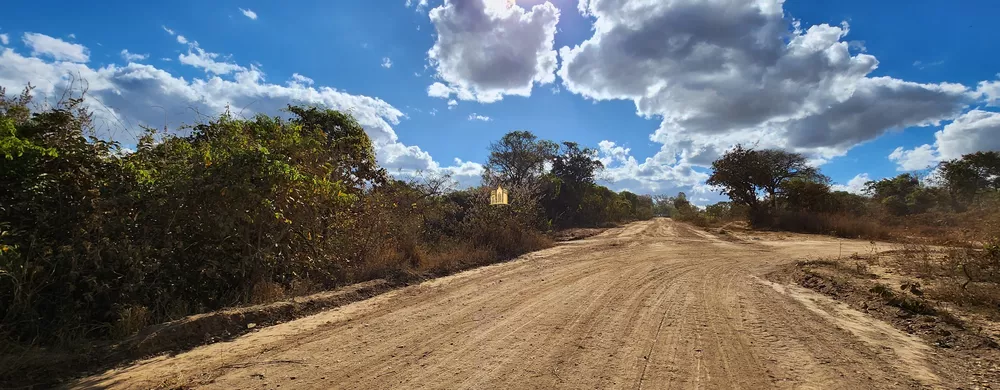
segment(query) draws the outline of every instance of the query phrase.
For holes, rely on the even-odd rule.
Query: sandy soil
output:
[[[813,236],[736,238],[717,236],[665,218],[613,228],[599,235],[527,255],[516,261],[485,267],[401,289],[374,298],[254,332],[231,341],[204,346],[175,356],[155,358],[78,381],[72,387],[151,388],[199,387],[225,389],[282,388],[408,388],[647,388],[807,388],[826,389],[955,387],[960,381],[954,363],[921,340],[807,289],[764,282],[758,276],[795,260],[868,252],[871,243]]]

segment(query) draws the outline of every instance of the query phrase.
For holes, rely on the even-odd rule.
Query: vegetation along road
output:
[[[612,229],[599,235],[526,255],[512,262],[488,266],[404,288],[370,299],[169,357],[159,357],[77,381],[70,386],[125,388],[529,388],[892,388],[953,387],[958,363],[936,353],[926,343],[810,290],[764,281],[763,276],[776,267],[803,259],[866,251],[870,243],[816,236],[798,236],[793,240],[779,240],[763,235],[740,238],[713,234],[661,217]]]

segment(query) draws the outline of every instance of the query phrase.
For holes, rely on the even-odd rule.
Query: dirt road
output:
[[[584,240],[567,243],[513,261],[438,279],[250,334],[228,342],[205,346],[175,356],[157,358],[76,382],[77,387],[149,388],[198,387],[226,389],[275,388],[520,388],[618,388],[641,389],[682,388],[898,388],[952,386],[948,362],[920,340],[811,291],[769,283],[758,277],[781,264],[808,258],[868,251],[870,243],[812,236],[794,240],[726,239],[665,218],[627,225]]]

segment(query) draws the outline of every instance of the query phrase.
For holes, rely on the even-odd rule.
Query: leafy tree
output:
[[[709,218],[717,221],[721,221],[739,219],[744,219],[746,216],[746,210],[745,206],[737,204],[733,202],[722,201],[706,206],[704,213]]]
[[[83,98],[71,98],[58,102],[53,109],[32,114],[27,107],[31,99],[29,86],[19,97],[8,98],[0,88],[0,344],[7,337],[44,337],[47,329],[79,327],[93,317],[103,316],[112,309],[114,293],[96,288],[122,275],[120,265],[101,262],[103,256],[111,255],[108,222],[110,212],[116,209],[113,197],[122,169],[116,156],[117,145],[87,137],[92,119],[83,107]]]
[[[653,209],[654,215],[658,216],[673,217],[676,213],[676,209],[673,207],[672,198],[667,195],[661,194],[652,196],[651,199],[653,202]]]
[[[888,178],[875,181],[870,181],[865,184],[865,192],[894,215],[901,215],[921,213],[926,211],[935,205],[938,195],[935,190],[924,186],[916,175],[906,173],[893,178]]]
[[[821,175],[817,169],[808,165],[804,155],[775,149],[758,150],[758,160],[753,174],[755,180],[768,196],[772,208],[776,207],[778,198],[786,187],[787,182],[794,179],[802,181],[821,182],[829,181],[826,177]]]
[[[752,214],[756,215],[763,208],[759,199],[761,195],[767,195],[772,209],[777,208],[777,200],[783,192],[788,181],[796,178],[817,181],[826,181],[816,168],[808,166],[805,157],[800,154],[771,149],[757,150],[738,145],[712,163],[713,172],[707,181],[707,184],[719,187],[722,194],[726,194],[735,202],[747,206]]]
[[[552,176],[548,183],[549,200],[545,204],[547,215],[557,224],[563,226],[578,224],[592,224],[596,221],[580,221],[579,209],[586,192],[593,189],[595,172],[603,167],[602,163],[596,159],[596,151],[589,148],[580,148],[578,144],[573,142],[564,142],[560,151],[552,156]]]
[[[800,177],[796,177],[789,180],[782,184],[782,200],[785,206],[789,209],[797,211],[822,212],[831,211],[830,186],[822,181],[818,181]]]
[[[865,214],[868,210],[869,199],[865,197],[857,194],[844,191],[833,191],[828,196],[830,205],[829,210],[830,212],[839,213],[845,213],[851,215],[859,216]]]
[[[958,159],[941,162],[939,166],[942,179],[951,198],[953,207],[957,209],[964,208],[964,205],[972,202],[979,193],[990,190],[995,191],[1000,190],[1000,152],[993,151],[989,152],[979,152],[965,155]]]
[[[538,184],[539,180],[545,172],[546,163],[550,161],[559,148],[555,143],[545,140],[539,140],[533,133],[526,131],[513,131],[504,135],[499,141],[491,143],[489,147],[489,156],[485,168],[484,176],[491,185],[495,182],[512,187],[532,186]]]
[[[309,163],[316,164],[328,164],[334,168],[328,174],[330,180],[344,182],[353,193],[361,191],[366,185],[385,183],[385,171],[378,166],[372,142],[360,124],[349,114],[337,111],[315,107],[290,106],[286,109],[295,116],[292,123],[301,127],[303,132],[319,133],[325,136],[322,154],[315,156],[316,160]]]
[[[578,144],[574,142],[563,142],[561,150],[552,157],[552,173],[565,183],[575,187],[586,185],[593,184],[596,171],[602,169],[603,165],[596,157],[596,151],[590,148],[580,148]]]
[[[649,219],[653,217],[653,204],[652,197],[645,195],[640,195],[632,193],[628,191],[623,191],[618,194],[629,206],[625,215],[620,217],[619,221],[644,220]]]
[[[733,201],[748,206],[751,212],[756,213],[760,208],[758,193],[762,188],[761,181],[757,176],[757,167],[761,165],[758,152],[738,144],[734,148],[712,163],[713,172],[705,183],[720,188],[720,193],[727,195]]]
[[[731,214],[732,206],[732,202],[719,202],[707,206],[705,211],[706,215],[712,218],[719,219],[725,218]]]

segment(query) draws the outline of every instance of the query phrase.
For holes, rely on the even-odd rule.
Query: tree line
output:
[[[978,216],[997,215],[997,207],[1000,203],[1000,152],[990,151],[968,154],[956,159],[941,162],[928,177],[922,178],[908,172],[891,178],[867,181],[861,194],[835,190],[830,186],[830,179],[808,163],[804,155],[776,149],[759,149],[737,145],[712,163],[712,172],[707,182],[731,200],[707,206],[704,210],[691,206],[682,193],[677,197],[658,197],[657,214],[670,214],[705,225],[713,221],[748,220],[754,227],[839,235],[845,237],[888,238],[892,227],[920,221],[923,215],[932,215],[940,219],[950,216],[966,215],[979,222]],[[986,231],[973,239],[986,240],[995,239]],[[990,224],[980,224],[983,229],[990,230]]]
[[[93,137],[91,118],[82,98],[70,98],[46,109],[32,111],[30,88],[13,97],[0,90],[0,345],[63,345],[79,340],[117,339],[134,333],[142,326],[230,306],[266,302],[366,280],[440,274],[510,258],[551,245],[547,233],[556,228],[605,225],[652,217],[652,199],[625,192],[617,193],[594,183],[595,172],[602,168],[593,151],[570,142],[558,145],[525,132],[512,132],[491,145],[482,187],[455,190],[447,177],[396,178],[377,164],[371,140],[351,114],[319,108],[290,106],[282,116],[259,115],[246,120],[226,113],[206,123],[192,125],[184,136],[146,128],[131,152],[116,142]],[[488,191],[500,184],[510,190],[509,206],[489,206]]]
[[[521,193],[539,203],[548,228],[586,227],[601,226],[637,219],[650,219],[653,215],[653,198],[646,195],[639,195],[626,191],[618,193],[595,183],[595,174],[603,168],[594,149],[583,147],[574,142],[557,143],[539,139],[529,131],[512,131],[489,146],[489,157],[485,165],[484,182],[491,186],[500,185],[521,189]]]

